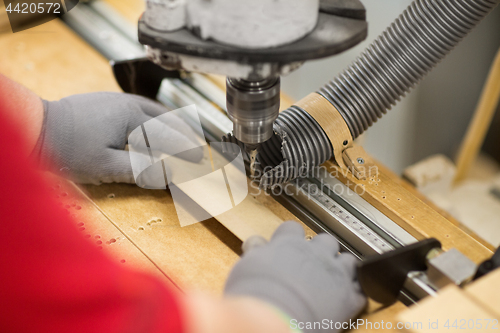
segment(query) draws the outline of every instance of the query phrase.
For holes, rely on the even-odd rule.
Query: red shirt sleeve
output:
[[[24,142],[20,134],[21,130],[14,127],[2,111],[0,107],[0,236],[0,332],[98,332],[115,333],[165,332],[174,333],[181,332],[181,317],[177,295],[156,278],[124,268],[110,260],[100,251],[83,238],[69,218],[52,199],[47,185],[27,159]]]

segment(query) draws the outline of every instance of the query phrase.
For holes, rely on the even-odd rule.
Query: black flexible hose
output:
[[[354,138],[356,138],[392,107],[456,46],[495,6],[497,2],[490,0],[416,0],[372,43],[352,65],[336,78],[320,89],[319,93],[329,100],[343,116]]]

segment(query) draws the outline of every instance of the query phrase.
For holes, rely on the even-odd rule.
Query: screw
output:
[[[364,164],[365,162],[363,158],[359,157],[357,159],[358,164]]]

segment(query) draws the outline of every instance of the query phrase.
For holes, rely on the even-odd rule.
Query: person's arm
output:
[[[31,152],[35,146],[41,132],[44,116],[44,110],[42,100],[32,91],[18,83],[8,78],[0,73],[0,99],[5,107],[5,112],[8,112],[11,119],[16,122],[18,127],[23,129],[23,133],[25,137],[26,151]]]

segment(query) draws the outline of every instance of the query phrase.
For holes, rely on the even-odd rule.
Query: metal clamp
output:
[[[387,305],[394,303],[397,299],[410,271],[423,271],[427,269],[427,256],[432,249],[441,248],[441,243],[433,237],[425,240],[378,255],[371,256],[361,262],[357,268],[359,282],[365,294],[377,302]]]

